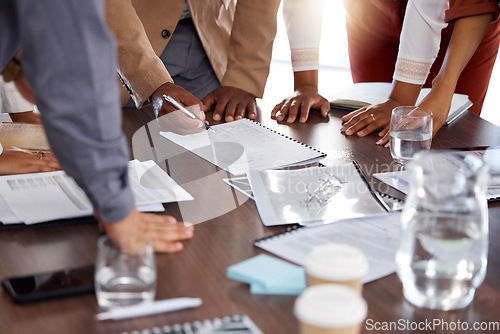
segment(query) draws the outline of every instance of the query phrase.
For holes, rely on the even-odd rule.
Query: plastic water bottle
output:
[[[405,298],[416,306],[442,310],[450,310],[466,307],[473,299],[476,288],[484,281],[487,265],[488,235],[488,216],[486,194],[488,177],[487,166],[476,155],[456,152],[431,152],[419,152],[408,167],[411,173],[410,190],[401,216],[402,224],[400,245],[396,257],[399,278],[402,282]]]

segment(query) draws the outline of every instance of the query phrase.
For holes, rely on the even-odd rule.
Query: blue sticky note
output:
[[[227,268],[227,277],[239,281],[250,284],[252,293],[261,293],[273,291],[279,292],[283,291],[287,293],[275,293],[278,294],[290,294],[285,291],[297,291],[301,286],[303,281],[305,287],[305,276],[303,268],[271,256],[262,254],[254,257],[231,266]]]
[[[258,283],[254,283],[250,285],[250,291],[252,294],[273,295],[299,295],[305,290],[306,286],[306,280],[305,273],[302,269],[302,271],[288,277],[287,281],[280,284],[272,285],[266,287]]]

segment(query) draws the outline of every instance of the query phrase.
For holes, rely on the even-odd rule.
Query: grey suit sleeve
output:
[[[132,210],[134,202],[127,175],[127,164],[129,157],[125,139],[121,130],[121,113],[117,83],[115,45],[104,21],[104,6],[101,0],[16,0],[19,34],[23,50],[22,66],[29,83],[34,89],[37,102],[50,144],[61,165],[68,174],[73,177],[86,193],[93,204],[94,208],[104,221],[113,222],[125,218]]]

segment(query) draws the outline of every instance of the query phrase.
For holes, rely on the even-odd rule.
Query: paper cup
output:
[[[362,290],[362,284],[363,277],[367,274],[369,267],[368,262],[364,254],[357,248],[346,244],[328,243],[314,248],[308,255],[306,259],[305,268],[308,286],[320,284],[331,283],[342,284],[350,286],[360,294]]]
[[[294,313],[300,324],[300,334],[359,334],[362,323],[366,317],[367,313],[367,305],[364,299],[353,289],[345,285],[333,284],[322,284],[309,287],[297,298],[294,308]]]

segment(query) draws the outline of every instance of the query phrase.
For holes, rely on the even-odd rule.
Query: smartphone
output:
[[[66,269],[52,272],[39,273],[23,276],[13,277],[9,277],[2,280],[2,285],[16,303],[26,303],[55,298],[84,294],[90,293],[94,293],[94,265],[91,265],[83,267]]]

